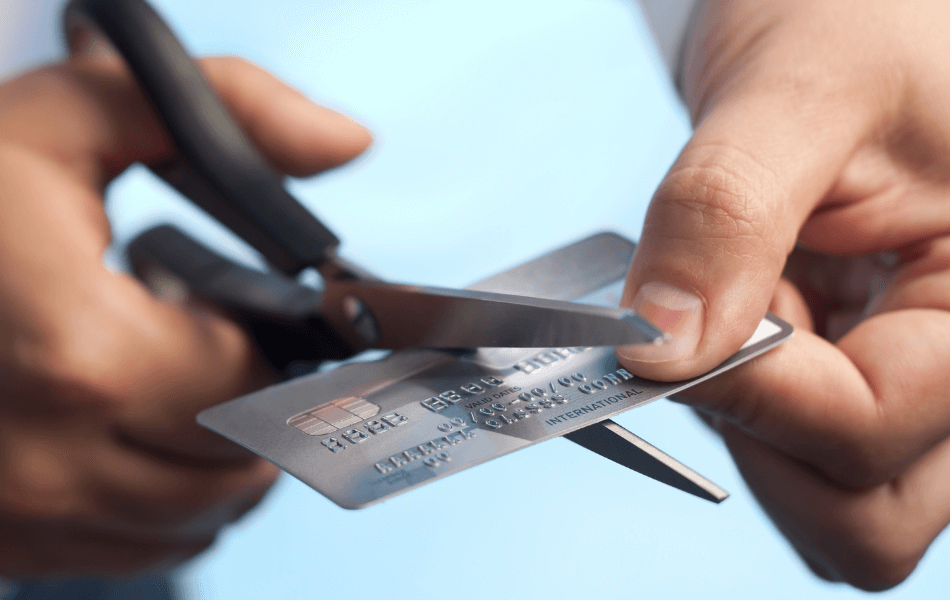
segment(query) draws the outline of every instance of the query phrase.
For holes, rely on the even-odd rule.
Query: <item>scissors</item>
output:
[[[153,166],[153,170],[185,196],[245,240],[262,255],[271,268],[266,274],[246,269],[220,257],[169,225],[149,231],[133,242],[128,251],[134,271],[151,284],[170,274],[193,293],[236,311],[262,347],[265,355],[278,366],[311,355],[316,348],[324,358],[342,359],[368,349],[437,348],[610,346],[660,342],[665,334],[632,310],[480,291],[387,283],[337,254],[340,239],[286,190],[281,176],[270,167],[229,114],[195,64],[160,17],[144,0],[78,0],[68,3],[65,15],[67,37],[73,42],[94,24],[123,56],[178,148],[178,157],[168,164]],[[312,277],[315,272],[323,283],[318,290],[298,283],[301,275]]]
[[[73,49],[89,35],[111,44],[125,60],[179,151],[177,158],[150,169],[259,252],[270,268],[266,271],[252,270],[223,257],[170,225],[160,225],[137,236],[126,249],[134,273],[154,290],[170,287],[223,307],[248,330],[265,359],[291,376],[295,364],[348,358],[368,349],[424,348],[462,350],[484,347],[540,348],[661,343],[666,334],[632,310],[497,293],[388,283],[336,253],[341,240],[286,190],[282,176],[273,170],[248,140],[168,26],[144,0],[72,0],[66,5],[63,22],[68,43]],[[717,503],[729,495],[701,476],[608,419],[567,435],[575,443],[660,481]],[[321,286],[300,283],[316,274]]]

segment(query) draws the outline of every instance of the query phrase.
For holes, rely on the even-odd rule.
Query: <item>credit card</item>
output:
[[[522,448],[587,427],[625,411],[681,391],[767,351],[791,337],[792,327],[770,313],[762,320],[752,338],[733,356],[705,375],[684,382],[662,383],[637,378],[617,363],[612,347],[572,347],[544,349],[480,349],[467,352],[416,350],[395,352],[380,360],[347,364],[328,372],[301,377],[211,408],[198,415],[199,423],[258,453],[345,509],[362,508]],[[615,234],[603,232],[472,285],[472,288],[616,306],[635,244]]]

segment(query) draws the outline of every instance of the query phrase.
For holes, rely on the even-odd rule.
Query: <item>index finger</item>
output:
[[[0,97],[0,116],[5,140],[53,156],[91,185],[102,187],[113,177],[135,162],[160,163],[172,157],[175,151],[155,112],[122,62],[75,57],[64,64],[46,68],[9,83]],[[299,92],[252,63],[233,57],[202,58],[199,64],[231,114],[257,147],[278,170],[295,176],[309,175],[342,164],[364,151],[372,140],[368,131],[345,116],[312,103]]]

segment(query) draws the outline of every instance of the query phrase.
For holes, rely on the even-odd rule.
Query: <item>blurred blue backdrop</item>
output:
[[[292,182],[293,190],[344,239],[344,254],[391,279],[458,287],[595,231],[609,228],[637,238],[651,193],[689,134],[688,124],[634,3],[615,0],[382,0],[305,2],[290,0],[154,0],[157,6],[195,53],[239,54],[262,64],[316,100],[352,116],[375,132],[374,147],[353,164],[311,180]],[[375,597],[398,598],[575,597],[844,598],[862,595],[847,588],[824,584],[809,573],[754,502],[722,446],[686,409],[666,401],[624,414],[616,420],[730,490],[733,497],[717,507],[648,480],[559,439],[489,463],[363,511],[346,512],[291,478],[283,477],[261,506],[223,534],[211,550],[181,571],[180,584],[186,598],[266,598]],[[148,225],[170,220],[248,261],[255,260],[238,242],[139,168],[131,170],[111,188],[109,206],[119,245]],[[950,539],[944,534],[909,581],[881,598],[945,598],[950,586]]]

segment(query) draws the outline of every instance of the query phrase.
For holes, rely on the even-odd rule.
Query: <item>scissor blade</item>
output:
[[[328,285],[320,311],[337,325],[338,330],[353,336],[353,343],[366,347],[395,349],[411,347],[443,348],[611,346],[661,342],[665,334],[632,310],[579,304],[563,301],[478,291],[399,285],[353,280],[337,280]]]
[[[608,419],[565,434],[563,437],[616,463],[671,486],[717,504],[728,498],[729,494],[717,485],[621,426],[612,420]]]

